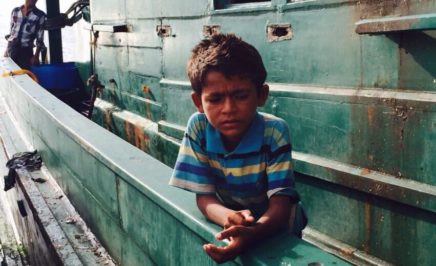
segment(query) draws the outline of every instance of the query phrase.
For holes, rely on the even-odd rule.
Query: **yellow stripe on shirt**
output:
[[[286,162],[282,162],[271,164],[273,165],[268,166],[268,172],[280,171],[283,170],[292,169],[292,163],[289,161],[284,161]]]
[[[191,148],[184,145],[183,144],[180,148],[179,153],[185,155],[190,156],[196,158],[201,161],[201,162],[206,163],[208,162],[208,158],[204,155],[200,153],[196,152],[194,152]]]
[[[223,171],[225,175],[229,175],[231,173],[233,176],[238,177],[253,174],[257,174],[263,171],[266,167],[266,163],[265,162],[259,163],[261,164],[250,165],[239,167],[229,168],[231,167],[223,167],[218,161],[214,160],[209,160],[209,164],[214,168]]]

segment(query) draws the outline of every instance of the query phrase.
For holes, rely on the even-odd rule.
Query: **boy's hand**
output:
[[[224,225],[225,230],[233,225],[239,225],[248,226],[253,225],[255,220],[251,213],[251,211],[247,209],[247,210],[238,211],[231,214],[227,217],[227,220],[225,224]]]
[[[222,263],[227,261],[232,260],[236,257],[255,241],[255,239],[253,227],[240,225],[233,225],[217,234],[216,237],[219,240],[229,239],[229,245],[220,247],[213,244],[207,244],[203,245],[203,248],[208,255],[214,260],[219,263]]]
[[[262,239],[271,235],[288,226],[291,210],[295,211],[295,207],[290,201],[288,196],[277,195],[270,198],[268,210],[254,223],[254,219],[251,215],[251,213],[245,210],[237,212],[233,211],[222,219],[220,225],[222,225],[226,228],[215,236],[218,240],[229,239],[228,245],[220,247],[213,244],[207,244],[203,245],[203,248],[208,255],[217,262],[220,263],[233,259],[252,245],[258,240]]]

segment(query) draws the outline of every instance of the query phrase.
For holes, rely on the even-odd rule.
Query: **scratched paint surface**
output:
[[[430,265],[434,257],[428,250],[429,245],[436,245],[435,232],[436,216],[435,212],[436,132],[436,53],[434,49],[436,35],[434,30],[420,30],[370,34],[356,34],[356,23],[362,20],[390,17],[413,16],[436,13],[436,0],[385,1],[363,0],[290,1],[274,0],[269,3],[240,5],[214,10],[219,1],[192,0],[187,4],[183,2],[150,0],[137,3],[120,0],[92,0],[93,22],[109,24],[124,20],[133,29],[126,33],[100,32],[96,47],[96,70],[107,89],[100,98],[123,110],[127,110],[141,118],[132,118],[128,115],[118,115],[119,110],[100,107],[93,118],[100,124],[172,167],[177,153],[177,141],[190,114],[195,110],[190,102],[190,89],[185,72],[185,64],[192,46],[203,38],[203,25],[219,25],[220,32],[235,32],[259,49],[268,71],[268,82],[272,84],[270,98],[264,110],[284,118],[291,128],[294,150],[302,155],[297,158],[298,186],[307,209],[312,227],[344,242],[389,262],[400,265]],[[266,26],[274,23],[287,23],[292,25],[292,39],[270,42],[266,36]],[[157,25],[170,25],[172,35],[160,38],[156,32]],[[306,155],[321,159],[323,164],[304,159]],[[156,124],[144,129],[140,119]],[[352,170],[341,170],[338,164],[344,164]],[[388,181],[379,179],[378,173],[385,174]],[[370,183],[366,178],[375,178]]]

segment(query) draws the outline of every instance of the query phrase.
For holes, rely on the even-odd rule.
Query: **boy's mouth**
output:
[[[228,120],[224,121],[220,124],[225,127],[230,127],[237,126],[239,123],[239,121],[235,120]]]

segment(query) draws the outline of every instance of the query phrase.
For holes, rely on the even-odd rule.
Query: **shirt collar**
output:
[[[206,151],[210,152],[229,155],[230,154],[240,154],[252,152],[259,151],[262,145],[265,125],[264,124],[264,120],[260,114],[256,113],[255,117],[249,128],[236,148],[232,152],[228,152],[224,146],[222,140],[221,136],[218,130],[213,127],[210,123],[207,123],[206,130]]]
[[[22,10],[24,9],[24,5],[23,4],[20,8],[20,10],[22,15],[27,17],[27,16],[31,14],[31,12],[32,12],[36,9],[36,5],[28,8],[27,13],[28,14],[23,14]]]

